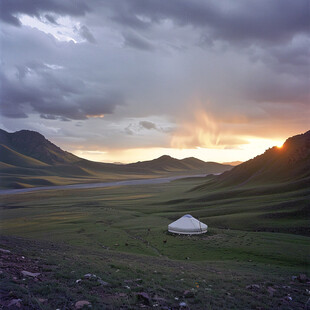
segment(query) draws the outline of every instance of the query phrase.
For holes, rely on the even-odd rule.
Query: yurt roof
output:
[[[184,234],[198,234],[207,232],[207,230],[208,226],[205,224],[201,222],[189,214],[186,214],[177,220],[168,225],[168,231],[173,233]]]

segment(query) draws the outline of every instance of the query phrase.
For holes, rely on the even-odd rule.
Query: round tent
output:
[[[184,216],[168,225],[168,231],[172,233],[181,234],[199,234],[206,233],[207,231],[208,226],[205,224],[196,219],[189,214],[184,215]]]

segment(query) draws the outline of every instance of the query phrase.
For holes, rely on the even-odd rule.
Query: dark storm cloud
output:
[[[270,62],[269,59],[265,59],[265,64],[271,64],[276,71],[289,73],[295,76],[302,76],[303,78],[309,76],[310,60],[310,38],[300,38],[297,42],[293,42],[285,46],[280,46],[272,47],[269,51],[269,56],[272,60]],[[267,58],[268,56],[264,57]]]
[[[158,125],[153,122],[149,121],[140,121],[139,123],[140,129],[152,130],[156,130],[156,131],[165,133],[169,133],[173,131],[173,128],[169,127],[163,127]]]
[[[104,114],[110,114],[114,112],[115,108],[119,105],[123,105],[124,103],[123,97],[118,93],[114,92],[102,95],[103,94],[93,95],[88,92],[88,95],[81,95],[77,101],[77,103],[81,110],[83,115],[87,117],[98,117]]]
[[[290,78],[281,75],[275,76],[258,75],[249,78],[247,82],[244,83],[244,92],[247,96],[248,99],[253,100],[259,102],[290,103],[288,102],[294,103],[301,102],[305,103],[310,102],[309,80],[305,79],[301,80]]]
[[[289,47],[286,49],[282,49],[278,48],[273,50],[272,53],[280,63],[285,63],[289,65],[294,66],[302,67],[306,69],[310,67],[310,45],[308,44],[304,46]]]
[[[143,21],[138,18],[137,17],[134,13],[132,14],[128,14],[127,8],[127,4],[125,2],[120,6],[117,5],[119,4],[108,3],[107,6],[111,5],[112,7],[112,20],[113,20],[120,24],[128,26],[131,28],[142,29],[146,29],[150,27],[152,23],[144,21]]]
[[[97,43],[96,39],[95,38],[89,29],[84,25],[83,25],[78,29],[75,30],[80,34],[80,36],[86,40],[90,43],[94,43],[93,44]]]
[[[295,33],[309,33],[309,0],[277,0],[271,1],[267,0],[253,1],[243,0],[233,1],[173,0],[140,0],[122,1],[124,0],[86,2],[81,0],[70,1],[54,0],[46,0],[42,1],[34,0],[1,0],[0,19],[10,24],[21,25],[17,15],[22,14],[39,17],[43,13],[47,13],[47,18],[52,24],[56,20],[50,13],[61,15],[82,16],[87,12],[96,11],[100,12],[109,11],[109,18],[119,24],[135,29],[146,31],[154,25],[161,23],[166,20],[171,20],[176,26],[192,26],[201,30],[201,35],[210,39],[222,39],[230,41],[256,41],[272,43],[290,39]]]
[[[258,135],[261,127],[271,128],[273,123],[280,120],[286,126],[292,117],[295,123],[307,124],[305,106],[309,104],[308,78],[309,74],[309,0],[237,0],[208,1],[200,0],[112,0],[73,1],[53,0],[0,0],[1,38],[1,113],[9,118],[23,118],[10,123],[29,124],[34,120],[49,127],[75,127],[71,130],[78,136],[83,137],[86,126],[89,132],[89,141],[96,134],[99,122],[103,133],[109,132],[105,141],[106,145],[120,146],[127,139],[134,146],[138,138],[147,144],[156,136],[163,137],[180,123],[187,123],[191,113],[196,113],[193,101],[201,101],[201,111],[214,116],[214,122],[223,123],[233,131],[239,126],[244,135],[246,123],[252,126],[251,134]],[[76,127],[75,122],[59,123],[66,120],[87,120],[83,123],[83,129]],[[23,24],[20,28],[11,25],[20,25],[19,18],[25,14],[35,18],[21,19]],[[277,109],[284,110],[280,119]],[[102,114],[111,114],[101,121]],[[296,109],[296,114],[292,116],[291,109]],[[116,135],[109,134],[112,127]],[[199,135],[199,127],[194,135]]]
[[[26,14],[26,15],[39,17],[40,14],[50,12],[61,15],[81,16],[90,10],[85,1],[79,0],[70,1],[54,0],[46,0],[42,1],[38,0],[1,0],[0,5],[0,19],[5,22],[16,26],[20,26],[21,24],[18,18],[18,14]]]
[[[158,129],[155,123],[148,121],[141,121],[140,120],[139,125],[142,127],[148,130],[155,129],[153,130],[157,130]]]
[[[40,118],[50,120],[57,120],[58,118],[58,117],[54,115],[44,114],[40,114]]]
[[[59,117],[54,115],[46,114],[40,114],[40,118],[48,120],[59,120],[64,122],[68,122],[71,121],[71,120],[65,117],[61,116]]]
[[[8,77],[3,73],[0,75],[1,91],[1,110],[3,115],[10,118],[25,118],[32,113],[38,113],[42,118],[50,120],[85,119],[99,115],[112,113],[117,105],[123,104],[123,98],[117,93],[99,93],[95,95],[90,95],[94,90],[88,88],[81,80],[72,78],[71,77],[70,82],[62,76],[58,76],[50,68],[43,64],[35,63],[24,67],[19,66],[15,75]]]
[[[137,123],[130,123],[124,130],[124,132],[128,135],[132,135],[139,134],[144,131],[144,132],[149,131],[156,131],[160,133],[169,133],[173,131],[173,128],[170,127],[157,125],[157,124],[151,121],[150,121],[142,120],[144,121],[140,121]]]
[[[154,122],[148,121],[141,121],[138,123],[130,123],[124,130],[124,132],[128,135],[130,135],[139,134],[141,131],[146,130],[148,131],[153,130],[160,132],[162,132],[162,129],[157,126]]]
[[[126,46],[142,50],[146,51],[150,51],[154,50],[154,46],[145,39],[137,34],[136,34],[132,32],[124,32],[123,35],[125,41],[124,42],[125,46]]]
[[[166,20],[170,20],[179,26],[184,26],[189,25],[209,32],[209,37],[231,41],[259,41],[272,43],[290,39],[296,32],[305,33],[309,33],[309,0],[303,0],[299,1],[291,0],[281,0],[271,1],[267,0],[253,1],[242,0],[233,2],[229,1],[208,2],[199,0],[172,0],[168,1],[162,0],[141,0],[123,1],[119,0],[106,4],[113,8],[114,18],[117,22],[130,27],[139,27],[143,30],[146,25],[160,23]],[[126,16],[131,16],[130,20]]]
[[[48,14],[46,14],[45,17],[47,21],[55,25],[59,25],[56,20],[52,15]]]

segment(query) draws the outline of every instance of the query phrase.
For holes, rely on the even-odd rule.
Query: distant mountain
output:
[[[212,181],[207,181],[208,184],[212,183],[218,186],[239,186],[251,184],[263,184],[292,181],[310,178],[310,130],[305,133],[288,138],[281,148],[275,147],[269,149],[262,154],[254,158],[239,165],[217,177]]]
[[[0,159],[1,187],[16,187],[64,184],[98,182],[133,178],[160,177],[175,175],[216,174],[229,170],[232,166],[209,162],[205,162],[192,157],[181,160],[176,159],[169,156],[163,156],[153,160],[128,164],[99,163],[80,158],[68,152],[64,151],[37,132],[27,130],[23,130],[13,133],[9,133],[0,129]]]
[[[228,170],[232,168],[231,166],[217,163],[213,162],[205,162],[200,160],[193,157],[183,159],[179,160],[167,155],[162,156],[153,160],[135,163],[126,165],[129,168],[138,169],[144,169],[152,171],[164,171],[168,172],[187,171],[191,171],[193,170],[201,173],[213,174],[221,173]]]
[[[77,162],[81,159],[68,152],[64,151],[56,145],[52,143],[39,133],[34,131],[24,130],[18,131],[14,133],[9,133],[1,129],[0,130],[0,145],[5,146],[6,148],[37,160],[50,165],[57,164],[61,164]]]

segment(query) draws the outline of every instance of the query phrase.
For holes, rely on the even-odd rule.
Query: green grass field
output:
[[[90,300],[94,308],[123,309],[139,308],[142,304],[146,307],[162,309],[163,305],[153,296],[157,295],[166,300],[164,305],[171,309],[179,309],[179,302],[184,301],[189,309],[303,309],[308,299],[305,283],[292,282],[291,277],[303,273],[309,273],[310,244],[308,215],[310,196],[310,190],[284,184],[239,188],[212,189],[208,191],[199,189],[204,180],[197,178],[192,178],[164,184],[76,190],[44,191],[14,195],[1,196],[1,232],[3,236],[0,246],[23,253],[31,259],[38,259],[44,266],[50,264],[56,268],[59,278],[55,279],[55,274],[46,280],[50,282],[51,288],[46,291],[42,289],[42,283],[28,283],[28,298],[24,291],[16,289],[17,293],[33,305],[40,296],[49,300],[39,305],[43,309],[52,309],[49,296],[64,295],[73,305],[75,300],[84,299]],[[200,236],[176,236],[167,233],[167,225],[187,212],[209,225],[208,233]],[[74,281],[86,273],[95,273],[114,285],[104,289],[104,296],[98,290],[97,284],[89,283],[77,288]],[[142,302],[135,293],[140,291],[147,292],[153,298],[149,304]],[[125,281],[138,278],[142,284],[131,282],[130,289],[126,288]],[[191,290],[193,297],[186,298],[182,295],[185,290]],[[7,285],[17,285],[6,277],[2,276]],[[275,294],[268,294],[268,287],[275,289]],[[252,289],[245,286],[256,284],[260,287]],[[60,297],[58,307],[65,307]],[[291,302],[286,296],[292,296]]]

